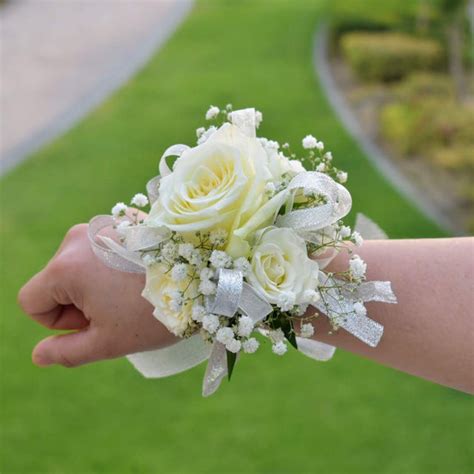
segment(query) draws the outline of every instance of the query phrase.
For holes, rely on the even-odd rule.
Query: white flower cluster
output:
[[[296,337],[312,338],[315,332],[309,307],[322,305],[328,291],[335,300],[344,296],[343,287],[346,282],[353,288],[365,281],[366,265],[358,255],[352,255],[347,271],[336,274],[324,274],[327,262],[342,250],[362,246],[362,236],[339,220],[315,231],[308,237],[292,228],[278,225],[277,216],[294,210],[314,208],[327,203],[328,196],[310,187],[293,189],[287,185],[297,176],[308,169],[331,177],[335,193],[348,179],[347,173],[334,167],[332,154],[322,141],[309,134],[301,141],[306,156],[299,158],[291,149],[290,145],[265,138],[246,137],[233,122],[232,104],[222,108],[211,105],[204,115],[208,125],[196,129],[197,146],[186,151],[178,158],[171,173],[160,179],[160,196],[153,203],[148,217],[143,218],[143,210],[150,204],[146,195],[139,193],[132,196],[130,207],[120,201],[111,210],[123,243],[131,226],[149,227],[159,238],[156,245],[146,245],[139,253],[147,274],[147,285],[143,294],[155,307],[154,315],[174,334],[184,338],[200,332],[205,341],[223,344],[229,353],[255,353],[261,345],[254,334],[260,334],[270,340],[272,353],[280,356],[285,354],[291,345],[296,346]],[[217,315],[212,303],[216,297],[220,272],[225,269],[239,272],[258,298],[272,305],[273,312],[257,323],[240,308],[232,317]],[[352,307],[358,316],[367,315],[363,301],[356,301]],[[259,127],[264,117],[259,110],[248,121]],[[213,156],[219,156],[219,162],[212,162]],[[226,157],[224,150],[235,150]],[[160,231],[164,228],[168,233],[162,237]]]

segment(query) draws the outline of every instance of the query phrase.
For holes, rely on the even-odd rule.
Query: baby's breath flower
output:
[[[202,322],[203,318],[207,313],[204,307],[204,306],[197,302],[193,304],[192,311],[192,319],[197,322]]]
[[[350,236],[351,234],[351,228],[348,226],[342,226],[339,231],[339,234],[342,239],[344,239]]]
[[[208,296],[214,294],[216,290],[216,284],[213,282],[209,280],[201,280],[200,284],[199,285],[199,290],[203,295]]]
[[[214,250],[211,255],[209,260],[212,266],[213,266],[218,269],[222,268],[226,268],[230,267],[232,263],[232,259],[231,258],[226,252],[218,250]]]
[[[278,151],[278,150],[280,146],[278,142],[273,140],[270,140],[264,137],[260,137],[262,138],[258,138],[259,141],[265,149],[269,150],[273,150]]]
[[[349,264],[350,268],[350,272],[353,278],[357,280],[359,280],[364,279],[367,266],[365,262],[357,255],[354,255],[350,260]]]
[[[244,337],[248,337],[252,332],[254,328],[254,324],[252,319],[250,317],[246,316],[241,316],[239,319],[238,328],[237,332],[239,336]]]
[[[259,343],[257,339],[253,338],[249,338],[242,343],[242,348],[245,353],[247,353],[251,354],[256,352],[259,347]]]
[[[323,156],[324,160],[325,159],[329,162],[331,162],[333,158],[332,154],[329,150],[329,152],[326,152]]]
[[[240,351],[241,347],[241,342],[239,341],[240,340],[234,339],[225,345],[227,350],[230,352],[234,353],[238,353]]]
[[[118,217],[125,215],[125,213],[128,208],[123,202],[119,202],[114,205],[111,211],[112,215],[117,218]]]
[[[326,164],[322,162],[317,165],[316,170],[318,172],[324,172],[326,169]]]
[[[318,143],[317,139],[313,136],[312,135],[308,135],[304,137],[302,141],[303,148],[308,149],[313,149],[317,147],[317,143]]]
[[[289,143],[285,142],[282,146],[283,149],[288,149],[290,147]]]
[[[287,351],[287,345],[282,341],[276,342],[278,343],[273,344],[272,349],[273,353],[280,356],[285,354]]]
[[[191,258],[191,255],[194,250],[194,248],[192,244],[188,243],[183,243],[185,244],[179,244],[178,249],[178,254],[182,257],[188,260]]]
[[[200,279],[203,280],[203,281],[212,279],[214,277],[215,273],[211,268],[207,267],[204,267],[200,272]]]
[[[228,344],[235,339],[233,330],[229,327],[223,327],[218,330],[216,334],[216,339],[223,344],[226,345]]]
[[[170,302],[169,305],[172,310],[173,311],[178,312],[182,309],[183,299],[182,293],[178,290],[174,290],[176,291],[171,291],[166,295],[170,298]]]
[[[174,242],[170,241],[168,241],[162,246],[161,253],[162,257],[166,259],[171,261],[175,259],[177,254],[178,247],[177,246]]]
[[[249,272],[251,268],[250,262],[244,257],[239,257],[234,261],[233,265],[234,269],[241,271],[244,276],[246,276]]]
[[[356,246],[360,247],[363,243],[363,239],[360,233],[356,231],[354,231],[352,235],[352,239]]]
[[[362,302],[356,302],[355,304],[354,302],[353,308],[355,312],[358,316],[365,316],[367,313],[367,311],[365,307]]]
[[[295,296],[294,292],[288,291],[284,291],[279,295],[278,300],[277,306],[283,311],[288,311],[294,307],[296,299],[296,294]]]
[[[227,237],[227,231],[224,229],[217,229],[215,230],[210,232],[209,237],[211,244],[216,245],[222,245],[224,244]]]
[[[296,312],[297,316],[303,316],[306,312],[309,306],[309,304],[301,304],[297,306]]]
[[[187,277],[188,271],[188,267],[187,265],[183,263],[179,263],[179,264],[174,265],[171,272],[171,276],[174,281],[180,281]]]
[[[203,127],[198,127],[200,128],[196,129],[196,135],[198,139],[205,133],[206,129]]]
[[[211,334],[215,333],[219,327],[219,319],[216,315],[212,314],[207,314],[209,315],[205,315],[202,319],[202,325],[205,330]]]
[[[346,183],[348,178],[348,173],[343,171],[338,171],[336,176],[338,181],[342,184]]]
[[[315,304],[320,298],[320,294],[317,292],[313,290],[306,290],[303,294],[303,300],[308,303],[311,304]]]
[[[205,115],[206,120],[211,120],[217,117],[220,112],[220,110],[218,107],[214,106],[211,105],[207,112],[206,113],[206,117]]]
[[[148,200],[147,196],[141,193],[136,193],[138,194],[135,194],[131,201],[131,205],[138,206],[136,207],[142,208],[148,205]]]
[[[284,340],[285,337],[283,332],[280,327],[277,329],[269,331],[269,336],[273,343],[276,343]]]
[[[197,144],[198,142],[198,145],[205,143],[208,139],[211,136],[217,131],[217,127],[213,126],[210,127],[202,133],[202,134],[198,139]]]
[[[322,151],[324,148],[324,143],[322,141],[318,141],[316,145],[316,149],[319,149],[317,150]]]
[[[196,249],[192,251],[188,259],[191,264],[195,266],[200,266],[203,262],[203,257],[201,251],[198,249]]]
[[[312,324],[310,323],[304,323],[306,324],[302,324],[300,330],[300,336],[304,338],[310,338],[313,336],[314,332],[314,328]]]

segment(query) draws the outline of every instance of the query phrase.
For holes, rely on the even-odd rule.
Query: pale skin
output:
[[[370,348],[343,330],[331,334],[327,318],[323,316],[317,317],[315,338],[388,366],[465,392],[474,393],[474,239],[469,238],[368,241],[356,252],[368,263],[368,280],[390,280],[399,301],[398,305],[367,303],[368,315],[385,326],[384,336],[377,348]],[[86,224],[73,227],[67,234],[57,253],[43,270],[36,275],[21,289],[18,299],[23,310],[37,322],[53,330],[69,330],[66,334],[55,334],[39,342],[32,352],[33,363],[42,367],[56,364],[72,367],[101,360],[120,357],[130,353],[164,347],[178,341],[152,316],[153,308],[141,295],[144,284],[144,276],[111,270],[97,259],[89,247]],[[342,252],[331,265],[331,270],[336,271],[347,267],[347,252]]]

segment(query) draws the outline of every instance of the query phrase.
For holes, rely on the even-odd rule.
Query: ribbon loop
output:
[[[166,159],[171,156],[179,156],[185,151],[191,147],[181,144],[177,144],[169,147],[163,154],[160,159],[159,166],[159,171],[162,178],[172,173],[172,169],[169,166]]]
[[[302,189],[325,197],[326,203],[316,207],[303,209],[294,210],[282,215],[277,218],[276,225],[280,227],[287,227],[292,228],[299,233],[304,233],[313,232],[324,228],[336,222],[349,213],[352,205],[352,200],[349,192],[345,188],[323,173],[315,172],[305,172],[299,174],[292,179],[288,186],[288,190],[293,190]]]
[[[110,237],[100,234],[108,229],[110,235],[110,230],[113,230],[115,223],[114,219],[110,216],[106,215],[100,215],[95,217],[89,222],[88,237],[91,247],[94,253],[104,264],[110,268],[121,271],[131,273],[145,273],[145,268],[140,258],[136,253],[129,251]]]

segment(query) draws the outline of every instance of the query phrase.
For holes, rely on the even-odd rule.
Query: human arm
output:
[[[403,240],[367,241],[357,252],[368,262],[368,280],[391,280],[399,302],[395,305],[367,303],[369,316],[385,325],[384,335],[377,348],[370,348],[343,330],[331,334],[327,318],[323,316],[316,320],[316,337],[320,340],[414,375],[469,392],[474,392],[473,367],[473,271],[473,239],[429,239],[425,240]],[[95,257],[89,246],[86,225],[79,225],[70,231],[56,254],[46,268],[26,284],[20,292],[19,301],[22,308],[38,322],[52,329],[74,330],[69,334],[52,336],[40,342],[33,351],[33,361],[39,365],[59,364],[72,366],[170,345],[177,340],[152,316],[153,308],[141,295],[145,276],[114,271],[108,268]],[[347,254],[343,251],[328,268],[333,271],[347,268]]]
[[[332,334],[328,319],[320,316],[315,323],[315,338],[319,340],[368,358],[380,363],[417,376],[470,393],[474,393],[474,238],[439,239],[366,241],[361,248],[355,250],[367,263],[367,280],[389,280],[398,299],[398,304],[367,303],[368,316],[384,325],[384,334],[377,348],[369,347],[342,329]],[[341,252],[327,270],[336,271],[347,269],[347,252]]]

